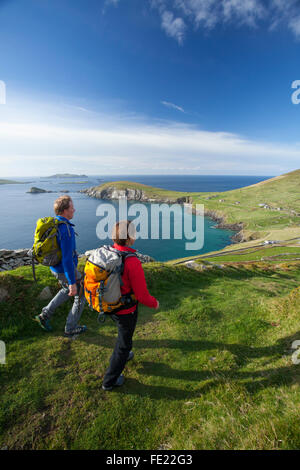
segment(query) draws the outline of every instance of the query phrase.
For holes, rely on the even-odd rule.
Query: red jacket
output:
[[[122,280],[123,284],[121,287],[121,291],[122,295],[133,292],[137,300],[141,303],[151,308],[156,308],[158,303],[155,297],[151,296],[148,291],[145,278],[143,269],[140,260],[136,257],[129,257],[125,260],[124,267],[124,271],[122,276]],[[129,252],[133,253],[137,251],[132,248],[127,246],[122,246],[115,243],[112,247],[116,249],[123,252]],[[136,306],[119,311],[118,314],[126,314],[134,312],[136,310]]]

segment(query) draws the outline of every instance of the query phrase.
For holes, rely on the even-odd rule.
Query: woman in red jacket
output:
[[[136,325],[138,313],[138,303],[133,306],[119,311],[115,314],[111,315],[112,319],[117,323],[118,329],[118,336],[116,344],[110,360],[110,364],[105,374],[102,387],[104,391],[111,391],[114,387],[123,385],[125,379],[123,375],[121,374],[125,366],[126,362],[132,359],[135,354],[131,351],[132,345],[132,339]],[[158,300],[151,296],[148,291],[143,269],[140,261],[137,256],[130,256],[125,258],[122,279],[121,293],[123,295],[134,292],[137,301],[151,308],[158,309],[159,305]],[[135,229],[133,224],[128,221],[121,221],[116,224],[113,231],[112,238],[114,242],[113,248],[123,253],[134,253],[137,251],[131,248],[135,240]]]

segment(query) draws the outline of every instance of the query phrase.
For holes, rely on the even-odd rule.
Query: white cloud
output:
[[[260,2],[260,0],[224,0],[222,5],[223,9],[224,21],[236,21],[240,24],[245,24],[252,27],[256,27],[258,20],[262,18],[266,15],[266,10]]]
[[[290,29],[291,29],[295,36],[300,38],[300,14],[299,16],[290,20],[289,25]]]
[[[102,12],[103,16],[106,12],[107,8],[111,7],[109,6],[113,6],[115,7],[119,4],[120,0],[105,0],[102,10]]]
[[[75,167],[86,173],[107,174],[114,172],[128,173],[183,172],[209,174],[257,174],[272,175],[279,174],[299,166],[300,154],[300,144],[289,145],[251,140],[234,133],[222,132],[212,132],[181,123],[167,122],[155,122],[150,124],[144,119],[121,120],[111,115],[101,115],[98,120],[88,121],[83,119],[84,114],[78,109],[78,120],[74,120],[75,108],[70,119],[67,115],[59,126],[45,118],[34,122],[20,120],[19,114],[8,120],[2,119],[0,126],[0,164],[2,176],[48,174],[50,170],[56,174],[58,166],[61,172],[70,172]]]
[[[181,107],[174,104],[170,102],[165,101],[161,101],[161,103],[165,106],[179,111],[185,113],[184,109]]]
[[[176,19],[171,11],[164,11],[161,16],[162,22],[162,27],[165,31],[168,36],[173,38],[176,39],[179,44],[182,44],[184,36],[185,29],[186,27],[184,22],[182,18],[177,17]]]
[[[237,27],[246,26],[251,28],[255,28],[262,25],[273,32],[280,24],[284,24],[296,37],[300,37],[300,2],[297,0],[264,0],[149,0],[152,8],[156,8],[159,12],[163,24],[163,28],[170,37],[174,37],[182,45],[189,26],[198,29],[211,30],[219,24],[229,25],[233,25]],[[175,16],[178,21],[174,22]]]
[[[270,0],[270,6],[269,10],[271,23],[269,29],[273,31],[280,25],[285,24],[289,28],[296,38],[300,38],[300,4],[298,0]]]
[[[256,28],[257,20],[261,19],[266,15],[266,11],[261,1],[262,0],[174,0],[173,4],[175,8],[181,10],[183,14],[187,16],[190,20],[197,28],[202,27],[206,29],[212,29],[219,23],[233,23],[238,26],[245,25]]]
[[[181,10],[184,15],[189,18],[190,21],[195,24],[196,27],[203,27],[207,29],[210,29],[214,27],[218,21],[219,9],[216,5],[215,0],[175,0],[174,3],[175,8]]]

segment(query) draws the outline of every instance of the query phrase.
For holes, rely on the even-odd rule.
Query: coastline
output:
[[[218,191],[190,192],[173,190],[130,181],[109,181],[80,190],[75,191],[95,199],[108,200],[118,200],[126,196],[128,201],[150,204],[187,204],[189,211],[196,215],[200,215],[201,213],[215,223],[213,228],[235,232],[227,235],[226,248],[239,243],[243,247],[256,241],[275,240],[287,241],[296,238],[300,232],[299,224],[300,210],[298,206],[296,196],[299,183],[300,169],[295,171],[237,189],[230,190],[223,192]],[[22,244],[22,239],[20,244],[15,244],[14,248],[1,251],[16,252],[16,258],[23,249],[15,249]],[[200,207],[204,205],[204,212],[200,212]],[[62,189],[54,192],[68,192]],[[199,210],[197,214],[197,204],[199,204]],[[3,260],[0,266],[6,264]],[[93,246],[94,242],[88,245]]]

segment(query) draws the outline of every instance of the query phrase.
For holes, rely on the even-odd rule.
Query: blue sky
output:
[[[0,0],[0,80],[6,87],[6,104],[0,104],[0,176],[45,175],[58,172],[76,172],[92,174],[231,174],[274,175],[300,168],[300,105],[292,103],[292,83],[300,78],[300,2],[296,0],[10,0]]]

